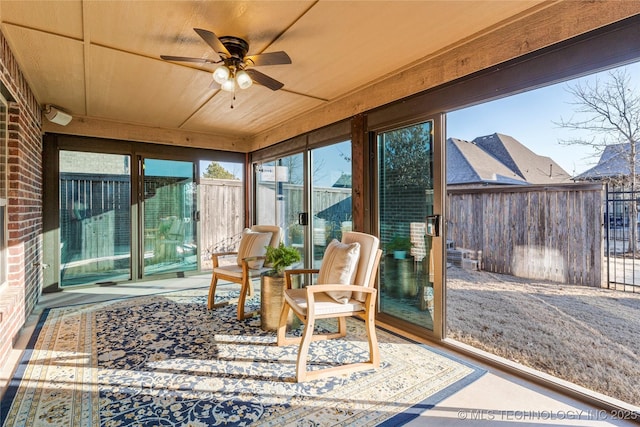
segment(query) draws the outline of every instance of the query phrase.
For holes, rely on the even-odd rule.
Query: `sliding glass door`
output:
[[[282,240],[286,245],[296,247],[301,253],[303,263],[305,254],[304,247],[304,220],[301,214],[304,210],[305,191],[304,187],[305,177],[304,156],[300,153],[261,164],[256,169],[256,224],[273,225],[279,225],[283,231]]]
[[[144,158],[142,162],[143,180],[143,210],[141,231],[143,229],[142,244],[144,250],[143,275],[147,276],[174,271],[196,270],[198,266],[197,259],[196,228],[197,194],[195,182],[195,170],[193,162]]]
[[[47,248],[44,262],[48,267],[44,272],[47,292],[69,286],[90,285],[106,285],[167,277],[180,277],[211,269],[211,253],[236,249],[245,221],[245,154],[225,152],[52,134],[44,138],[45,176],[46,189],[43,193],[43,204],[46,227],[42,244]]]
[[[60,212],[59,216],[60,238],[60,285],[65,286],[92,283],[106,283],[131,279],[131,205],[130,201],[131,187],[130,156],[124,155],[91,153],[61,150],[59,156],[59,170]]]
[[[378,201],[379,234],[385,252],[381,264],[379,306],[379,313],[433,332],[435,313],[434,284],[436,280],[435,268],[438,257],[434,245],[434,237],[439,231],[438,217],[434,215],[434,121],[430,120],[422,123],[377,133]]]
[[[296,247],[301,252],[305,266],[311,268],[319,268],[327,244],[334,238],[340,240],[343,231],[352,229],[351,195],[351,144],[349,140],[339,143],[315,148],[289,156],[256,165],[256,224],[277,224],[283,227],[285,244]]]

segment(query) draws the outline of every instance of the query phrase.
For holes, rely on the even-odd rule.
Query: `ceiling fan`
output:
[[[248,42],[238,37],[230,36],[222,36],[218,38],[213,32],[198,28],[194,28],[195,32],[212,48],[217,58],[213,59],[160,55],[161,59],[169,61],[222,64],[213,71],[213,80],[220,85],[221,89],[230,92],[235,92],[236,88],[245,89],[251,86],[255,82],[274,91],[281,89],[284,84],[250,67],[257,66],[288,64],[292,63],[290,58],[286,52],[280,51],[247,56],[249,48]]]

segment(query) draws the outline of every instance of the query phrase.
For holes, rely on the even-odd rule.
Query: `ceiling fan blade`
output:
[[[194,28],[194,31],[213,49],[216,54],[223,53],[229,56],[231,55],[228,50],[213,32],[206,30],[198,28]]]
[[[272,52],[255,55],[252,55],[245,57],[245,61],[250,61],[253,65],[258,66],[271,65],[288,64],[292,63],[291,59],[286,52],[282,51],[278,51],[276,52]]]
[[[264,86],[274,91],[281,89],[284,85],[284,84],[258,71],[254,69],[246,69],[245,71],[247,72],[254,82]]]
[[[187,62],[204,63],[216,63],[221,61],[215,61],[210,59],[202,58],[183,57],[179,56],[161,55],[160,54],[160,58],[164,60],[171,61]]]

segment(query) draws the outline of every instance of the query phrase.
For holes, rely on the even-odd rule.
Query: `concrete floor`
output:
[[[420,413],[417,417],[405,425],[412,426],[490,426],[511,424],[521,426],[626,426],[637,425],[637,421],[622,420],[624,413],[612,413],[586,404],[509,374],[453,351],[443,350],[483,368],[488,371],[485,375],[439,403],[433,408]],[[8,362],[0,370],[0,389],[3,394],[15,368],[33,332],[42,309],[80,303],[96,302],[116,298],[154,294],[172,290],[199,288],[208,288],[210,278],[207,274],[191,277],[103,287],[92,287],[72,289],[63,292],[43,295],[35,311],[29,318],[19,337]]]

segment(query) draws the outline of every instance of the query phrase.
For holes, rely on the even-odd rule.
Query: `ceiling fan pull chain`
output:
[[[233,106],[235,99],[236,101],[236,95],[235,86],[234,89],[233,96],[230,108],[232,109],[234,108],[234,104]]]
[[[236,74],[237,70],[235,66],[232,69],[232,78],[234,82],[233,89],[233,96],[230,108],[233,109],[234,107],[234,103],[236,99],[236,88],[237,90]]]

